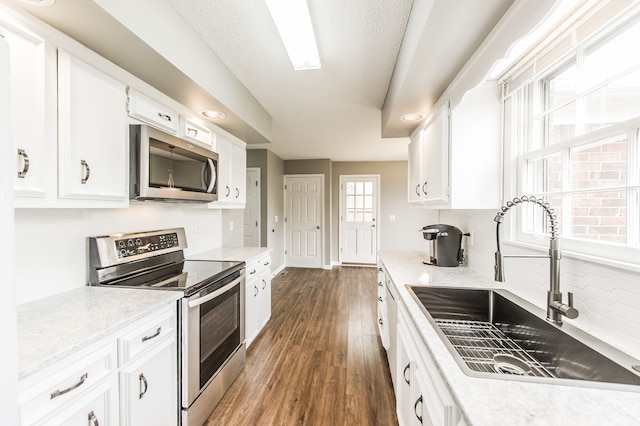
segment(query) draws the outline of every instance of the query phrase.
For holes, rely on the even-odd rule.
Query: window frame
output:
[[[636,11],[631,17],[627,15],[623,22],[607,22],[594,34],[561,55],[547,67],[514,89],[510,88],[508,79],[504,81],[503,98],[503,114],[505,150],[505,175],[504,190],[506,194],[534,195],[538,197],[548,195],[561,197],[561,211],[571,211],[571,195],[578,193],[593,193],[604,189],[579,190],[571,187],[570,172],[570,150],[593,143],[601,142],[615,135],[626,134],[627,146],[627,180],[624,186],[607,187],[606,191],[626,191],[627,231],[625,245],[576,238],[563,233],[563,229],[571,229],[572,215],[560,215],[560,234],[563,250],[582,256],[609,261],[640,265],[640,115],[625,121],[587,132],[583,112],[577,109],[583,108],[585,97],[605,86],[608,80],[583,88],[582,78],[584,59],[588,54],[629,28],[640,23],[640,12]],[[560,191],[541,191],[538,195],[525,190],[529,187],[527,161],[543,158],[559,152],[561,156],[562,176]],[[551,113],[572,103],[576,106],[574,136],[549,145],[549,118]],[[548,94],[550,80],[575,64],[576,68],[575,92],[571,100],[550,107]],[[545,225],[543,233],[525,231],[524,224],[530,221],[522,211],[515,211],[510,234],[511,239],[517,243],[532,244],[536,246],[547,246],[549,237]],[[615,73],[608,79],[614,81],[640,69],[639,65],[630,69]],[[528,148],[537,137],[538,142],[535,148],[528,152]]]

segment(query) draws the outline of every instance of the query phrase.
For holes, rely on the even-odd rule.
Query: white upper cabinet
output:
[[[58,50],[58,91],[59,198],[116,201],[126,206],[128,202],[128,152],[127,148],[128,126],[125,107],[126,101],[126,89],[125,85],[63,51]]]
[[[442,205],[447,203],[449,199],[448,174],[449,150],[449,109],[445,106],[433,118],[428,126],[413,137],[409,146],[409,177],[408,200],[411,204],[434,205]]]
[[[458,209],[473,209],[496,208],[500,206],[501,192],[501,106],[499,86],[490,80],[466,92],[461,101],[449,112],[448,107],[443,109],[433,118],[428,126],[412,136],[409,146],[408,185],[408,199],[409,203],[426,207]]]
[[[499,208],[501,204],[501,176],[502,172],[501,141],[501,93],[499,85],[492,80],[467,91],[459,104],[451,111],[451,168],[450,172],[451,192],[450,207],[456,209],[492,209]]]
[[[246,143],[239,141],[233,141],[219,134],[216,139],[216,151],[219,155],[218,162],[218,201],[212,203],[212,207],[225,208],[244,208],[246,203]]]
[[[155,101],[133,89],[129,88],[128,110],[130,116],[172,134],[178,134],[179,122],[179,116],[177,112]]]
[[[215,141],[216,135],[212,133],[210,129],[205,126],[196,119],[188,117],[182,116],[181,115],[180,120],[179,137],[192,142],[205,146],[206,148],[215,150]]]
[[[56,135],[55,131],[56,89],[55,49],[40,38],[25,31],[13,27],[0,21],[0,29],[4,34],[9,46],[10,78],[10,123],[14,169],[11,173],[17,208],[22,206],[22,198],[26,199],[25,203],[40,202],[46,198],[56,198]]]

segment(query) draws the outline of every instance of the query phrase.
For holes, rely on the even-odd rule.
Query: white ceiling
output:
[[[478,83],[494,59],[498,59],[514,40],[530,29],[555,0],[307,0],[318,43],[322,66],[320,70],[294,71],[263,0],[58,0],[50,7],[30,6],[19,0],[0,0],[13,3],[60,30],[194,111],[212,107],[227,112],[227,118],[215,124],[247,142],[250,148],[267,148],[285,160],[321,158],[337,161],[371,161],[406,160],[409,134],[421,123],[402,122],[399,117],[406,112],[419,111],[428,114],[452,82],[463,81],[465,87]],[[475,56],[480,51],[486,53],[481,60]]]
[[[406,139],[381,139],[380,115],[412,5],[412,0],[329,0],[308,2],[319,47],[322,65],[320,70],[294,71],[275,27],[263,0],[238,1],[234,0],[168,0],[238,79],[242,82],[272,117],[272,144],[263,145],[284,159],[329,158],[342,161],[353,161],[366,159],[385,160],[406,159]]]

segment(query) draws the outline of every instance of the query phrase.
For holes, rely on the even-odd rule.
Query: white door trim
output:
[[[380,244],[380,222],[379,218],[380,208],[380,190],[381,174],[361,174],[355,175],[339,175],[339,213],[338,218],[339,224],[338,259],[339,263],[343,264],[343,251],[345,234],[344,230],[342,217],[345,206],[344,205],[344,182],[352,178],[357,178],[376,179],[376,188],[374,214],[376,229],[376,246],[379,250]],[[372,262],[375,263],[375,257]]]
[[[317,268],[325,268],[325,236],[326,232],[325,225],[326,227],[325,212],[325,174],[287,174],[283,176],[284,179],[283,194],[285,221],[284,227],[285,239],[284,245],[285,253],[285,266],[287,262],[287,253],[290,248],[287,246],[288,236],[287,199],[287,186],[289,179],[296,178],[320,178],[320,190],[321,194],[320,201],[320,220],[321,224],[320,241],[320,264]]]

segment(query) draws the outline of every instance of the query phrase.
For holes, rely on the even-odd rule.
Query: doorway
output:
[[[292,267],[321,268],[323,264],[324,240],[324,175],[289,175],[284,177],[285,188],[284,192],[285,204],[285,265]]]
[[[260,247],[261,220],[260,177],[260,168],[247,168],[246,175],[246,202],[244,216],[244,247]]]
[[[340,175],[340,221],[339,240],[340,254],[339,259],[342,264],[367,264],[375,265],[379,234],[376,220],[378,216],[379,185],[380,175]]]

